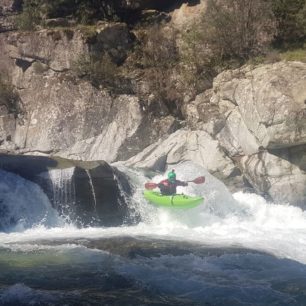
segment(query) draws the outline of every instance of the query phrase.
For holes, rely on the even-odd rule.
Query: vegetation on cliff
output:
[[[85,78],[92,82],[95,86],[104,86],[114,91],[120,87],[125,87],[119,92],[130,91],[130,86],[125,86],[128,80],[141,76],[149,86],[149,91],[157,102],[166,105],[168,111],[180,116],[180,106],[183,102],[183,96],[192,97],[196,94],[210,87],[214,77],[224,69],[238,67],[249,61],[256,64],[264,61],[271,62],[283,59],[305,59],[306,52],[304,48],[306,36],[306,0],[221,0],[217,1],[207,0],[207,8],[201,19],[182,31],[176,32],[166,23],[153,24],[141,23],[141,14],[136,14],[132,19],[127,17],[127,9],[122,5],[122,1],[104,0],[55,0],[51,2],[46,0],[29,0],[24,2],[22,13],[18,17],[16,22],[20,29],[27,30],[47,26],[46,21],[51,18],[65,18],[78,26],[82,24],[93,25],[102,20],[113,21],[121,20],[129,23],[130,30],[136,34],[134,45],[129,51],[129,55],[121,62],[115,61],[105,50],[82,55],[73,67],[78,77]]]
[[[17,26],[22,30],[32,30],[38,25],[44,26],[46,18],[57,18],[64,17],[73,18],[77,23],[86,24],[91,24],[101,19],[116,20],[118,19],[117,13],[118,9],[115,1],[111,0],[106,0],[102,1],[96,0],[55,0],[51,1],[47,0],[28,0],[23,3],[22,12],[17,19]]]

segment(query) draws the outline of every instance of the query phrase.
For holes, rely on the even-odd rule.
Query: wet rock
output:
[[[91,162],[86,162],[76,161],[40,156],[23,156],[0,154],[0,169],[17,174],[28,180],[32,181],[39,185],[47,195],[52,204],[65,219],[65,220],[81,227],[86,226],[117,226],[123,224],[137,221],[129,215],[128,203],[132,190],[127,177],[122,173],[109,165],[105,161]]]

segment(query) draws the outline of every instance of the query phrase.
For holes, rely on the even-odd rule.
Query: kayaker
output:
[[[176,174],[174,169],[168,173],[168,179],[163,180],[160,182],[157,185],[160,190],[161,194],[166,195],[172,195],[176,194],[176,190],[177,186],[187,186],[188,184],[187,182],[181,181],[176,179]]]

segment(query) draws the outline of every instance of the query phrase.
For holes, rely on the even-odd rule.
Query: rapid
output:
[[[207,181],[202,185],[190,184],[186,187],[179,187],[179,192],[204,196],[205,200],[199,207],[188,210],[171,210],[150,205],[142,198],[143,184],[150,180],[157,182],[164,176],[155,174],[152,178],[146,177],[143,172],[118,165],[119,170],[127,174],[134,186],[134,193],[129,203],[131,210],[142,217],[137,224],[114,227],[92,227],[80,228],[57,214],[39,187],[17,176],[1,171],[0,191],[2,207],[0,226],[0,305],[188,305],[306,305],[306,211],[287,203],[270,203],[258,195],[242,192],[231,194],[222,183],[204,170],[187,162],[177,166],[176,170],[179,180],[190,180],[200,175],[205,175]],[[19,219],[18,226],[10,227],[10,218]]]

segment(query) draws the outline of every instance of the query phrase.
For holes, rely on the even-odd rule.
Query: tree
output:
[[[272,5],[273,12],[275,16],[277,23],[277,27],[278,31],[274,42],[277,47],[282,47],[295,46],[299,47],[304,44],[306,36],[306,0],[270,0]]]
[[[202,25],[206,41],[213,52],[222,59],[234,58],[244,60],[254,55],[260,54],[271,41],[275,32],[275,24],[270,3],[264,0],[221,0],[217,1],[213,0],[208,0],[207,11],[203,17]]]

